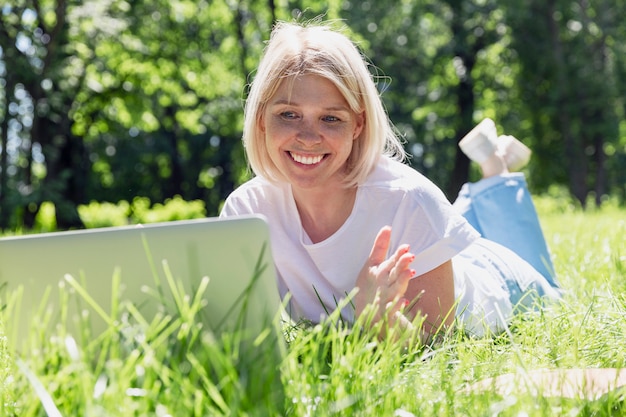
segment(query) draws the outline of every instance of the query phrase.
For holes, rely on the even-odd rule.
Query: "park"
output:
[[[242,143],[244,103],[260,57],[275,21],[329,20],[352,38],[368,61],[373,79],[409,157],[406,163],[435,182],[451,201],[464,183],[480,178],[479,169],[458,149],[458,141],[484,117],[495,120],[499,130],[514,136],[533,150],[532,160],[524,169],[563,293],[560,303],[515,317],[501,333],[479,338],[454,328],[423,344],[400,332],[393,338],[381,340],[364,315],[349,327],[337,311],[319,324],[285,322],[280,331],[286,347],[280,358],[262,353],[274,348],[270,327],[253,341],[259,356],[242,355],[237,332],[216,334],[196,316],[199,293],[181,294],[175,282],[171,287],[180,314],[145,317],[130,303],[121,303],[107,331],[97,337],[87,328],[76,334],[39,309],[26,349],[14,350],[10,312],[21,295],[0,289],[0,414],[10,416],[121,415],[393,415],[612,416],[626,414],[624,383],[626,323],[626,102],[626,28],[619,18],[626,10],[618,0],[592,5],[584,1],[337,1],[153,1],[92,0],[78,3],[61,0],[11,1],[0,9],[0,235],[6,237],[217,217],[228,195],[252,177]],[[566,376],[568,370],[609,371],[595,381],[588,372],[574,382],[566,378],[544,385],[531,375],[551,370]],[[60,304],[90,299],[88,293],[60,289]],[[495,383],[503,375],[514,383]]]

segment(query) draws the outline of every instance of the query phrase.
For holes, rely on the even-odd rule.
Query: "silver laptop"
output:
[[[11,345],[19,349],[37,328],[51,330],[61,323],[72,332],[78,332],[78,319],[86,321],[94,338],[113,324],[118,325],[129,317],[129,323],[136,322],[138,317],[150,322],[161,314],[175,315],[192,304],[197,293],[202,295],[201,317],[196,321],[218,333],[227,330],[243,330],[254,337],[269,328],[276,330],[281,309],[269,241],[269,231],[265,219],[259,216],[247,216],[242,218],[220,219],[215,218],[53,233],[0,238],[0,307],[4,308],[5,331]]]

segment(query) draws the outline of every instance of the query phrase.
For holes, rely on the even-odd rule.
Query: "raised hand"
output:
[[[373,304],[376,309],[373,319],[375,323],[384,317],[394,318],[396,314],[408,301],[404,296],[410,279],[415,275],[415,271],[409,268],[415,257],[410,251],[409,245],[401,245],[391,256],[387,257],[391,236],[391,227],[386,226],[381,229],[376,237],[370,254],[357,279],[356,286],[359,290],[355,297],[356,316],[360,315],[368,305]]]

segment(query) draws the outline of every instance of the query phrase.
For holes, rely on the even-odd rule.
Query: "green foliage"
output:
[[[152,203],[148,197],[135,197],[130,204],[126,199],[116,203],[92,201],[88,204],[79,205],[77,209],[83,225],[87,228],[92,228],[122,226],[131,224],[164,222],[202,218],[207,216],[206,204],[202,200],[184,201],[180,195],[166,200],[162,203]],[[19,232],[36,233],[52,232],[58,230],[56,225],[55,206],[52,202],[47,201],[42,203],[37,215],[34,228],[21,231]]]
[[[541,391],[536,396],[525,391],[524,375],[532,370],[611,367],[625,368],[626,308],[626,225],[624,209],[610,203],[595,211],[582,211],[562,189],[552,192],[562,197],[538,199],[538,208],[559,279],[564,289],[563,302],[540,311],[515,318],[506,332],[493,338],[475,339],[454,331],[428,346],[412,344],[407,348],[402,345],[410,336],[402,333],[398,341],[377,339],[374,332],[355,331],[344,326],[335,313],[321,325],[285,327],[289,348],[280,366],[281,381],[269,379],[253,388],[254,381],[274,371],[276,362],[256,359],[250,368],[233,348],[236,336],[215,337],[197,321],[197,295],[179,296],[179,314],[142,317],[130,304],[122,303],[113,329],[100,338],[75,339],[64,336],[62,325],[51,330],[56,337],[39,338],[18,360],[2,333],[2,324],[7,325],[6,311],[0,315],[0,415],[40,416],[56,409],[63,415],[342,415],[361,416],[384,415],[407,417],[421,415],[454,416],[462,415],[539,416],[565,415],[580,416],[617,416],[626,413],[624,388],[596,398],[570,398]],[[476,389],[475,382],[507,373],[514,375],[517,383],[507,394],[493,387]],[[365,315],[357,325],[368,325]],[[210,290],[210,286],[198,288],[199,293]],[[44,320],[34,326],[46,326]]]
[[[164,204],[160,203],[156,203],[150,207],[150,200],[146,198],[134,198],[131,208],[131,221],[134,223],[150,223],[168,221],[191,219],[206,217],[206,209],[203,201],[197,200],[188,202],[183,200],[180,196],[175,196],[174,198],[166,200]]]
[[[206,217],[206,208],[204,202],[199,200],[185,201],[179,195],[167,200],[163,203],[152,204],[148,197],[137,197],[130,203],[124,200],[116,204],[92,201],[87,205],[82,205],[77,208],[84,225],[89,228],[120,226],[131,224],[140,224],[192,219]]]
[[[455,143],[485,116],[494,118],[502,134],[513,134],[534,149],[528,172],[535,192],[545,192],[553,185],[562,185],[583,205],[600,205],[607,194],[623,202],[626,197],[626,108],[623,98],[626,92],[626,30],[620,19],[626,12],[623,2],[581,3],[567,0],[399,1],[237,1],[158,1],[92,0],[81,2],[19,0],[6,3],[0,14],[0,150],[0,188],[0,230],[49,228],[35,223],[44,202],[55,205],[54,222],[59,229],[83,227],[76,208],[93,200],[115,203],[144,195],[156,204],[179,195],[186,200],[204,200],[208,214],[215,215],[226,196],[248,176],[241,141],[243,100],[274,20],[303,20],[318,18],[340,21],[373,64],[371,68],[391,118],[405,138],[411,164],[439,184],[452,199],[461,182],[476,176]]]
[[[130,207],[129,203],[125,201],[121,201],[117,204],[113,204],[108,202],[104,202],[100,203],[92,200],[88,205],[82,205],[78,207],[78,212],[85,227],[90,228],[117,226],[127,225],[130,212]]]
[[[37,215],[35,222],[34,232],[51,232],[57,230],[56,217],[55,213],[56,211],[54,204],[50,202],[43,202]]]
[[[526,106],[520,108],[523,122],[519,134],[520,138],[527,138],[536,155],[533,162],[533,177],[538,190],[545,190],[553,184],[564,184],[584,207],[590,194],[595,193],[595,204],[600,204],[604,194],[616,194],[620,199],[624,194],[623,175],[611,168],[617,163],[624,163],[623,135],[619,126],[624,114],[624,78],[616,75],[624,70],[624,48],[621,42],[614,43],[613,39],[624,34],[623,22],[615,17],[625,12],[623,2],[607,2],[581,5],[561,0],[552,2],[511,0],[505,19],[514,34],[512,45],[520,65],[516,86]]]

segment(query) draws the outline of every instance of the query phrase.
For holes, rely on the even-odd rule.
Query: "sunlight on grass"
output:
[[[475,382],[508,373],[520,376],[537,369],[626,367],[626,210],[612,206],[584,213],[577,209],[539,200],[538,207],[560,281],[565,290],[562,304],[516,318],[507,332],[491,339],[475,339],[454,331],[429,346],[417,346],[413,340],[389,340],[379,341],[375,331],[358,331],[366,319],[350,329],[334,314],[322,325],[290,324],[284,331],[290,346],[282,361],[273,354],[272,338],[258,341],[251,349],[243,351],[237,333],[216,334],[202,325],[198,312],[198,293],[188,297],[178,294],[176,299],[182,314],[144,317],[131,305],[121,302],[109,331],[97,340],[71,338],[59,327],[47,336],[39,329],[29,352],[14,353],[5,336],[0,337],[0,416],[14,416],[54,415],[51,405],[62,415],[117,416],[219,415],[372,416],[553,416],[603,416],[624,415],[626,390],[622,388],[596,398],[533,395],[521,388],[503,395],[494,390],[471,390]],[[176,284],[170,283],[169,290],[176,291]],[[1,316],[7,324],[6,309]]]

